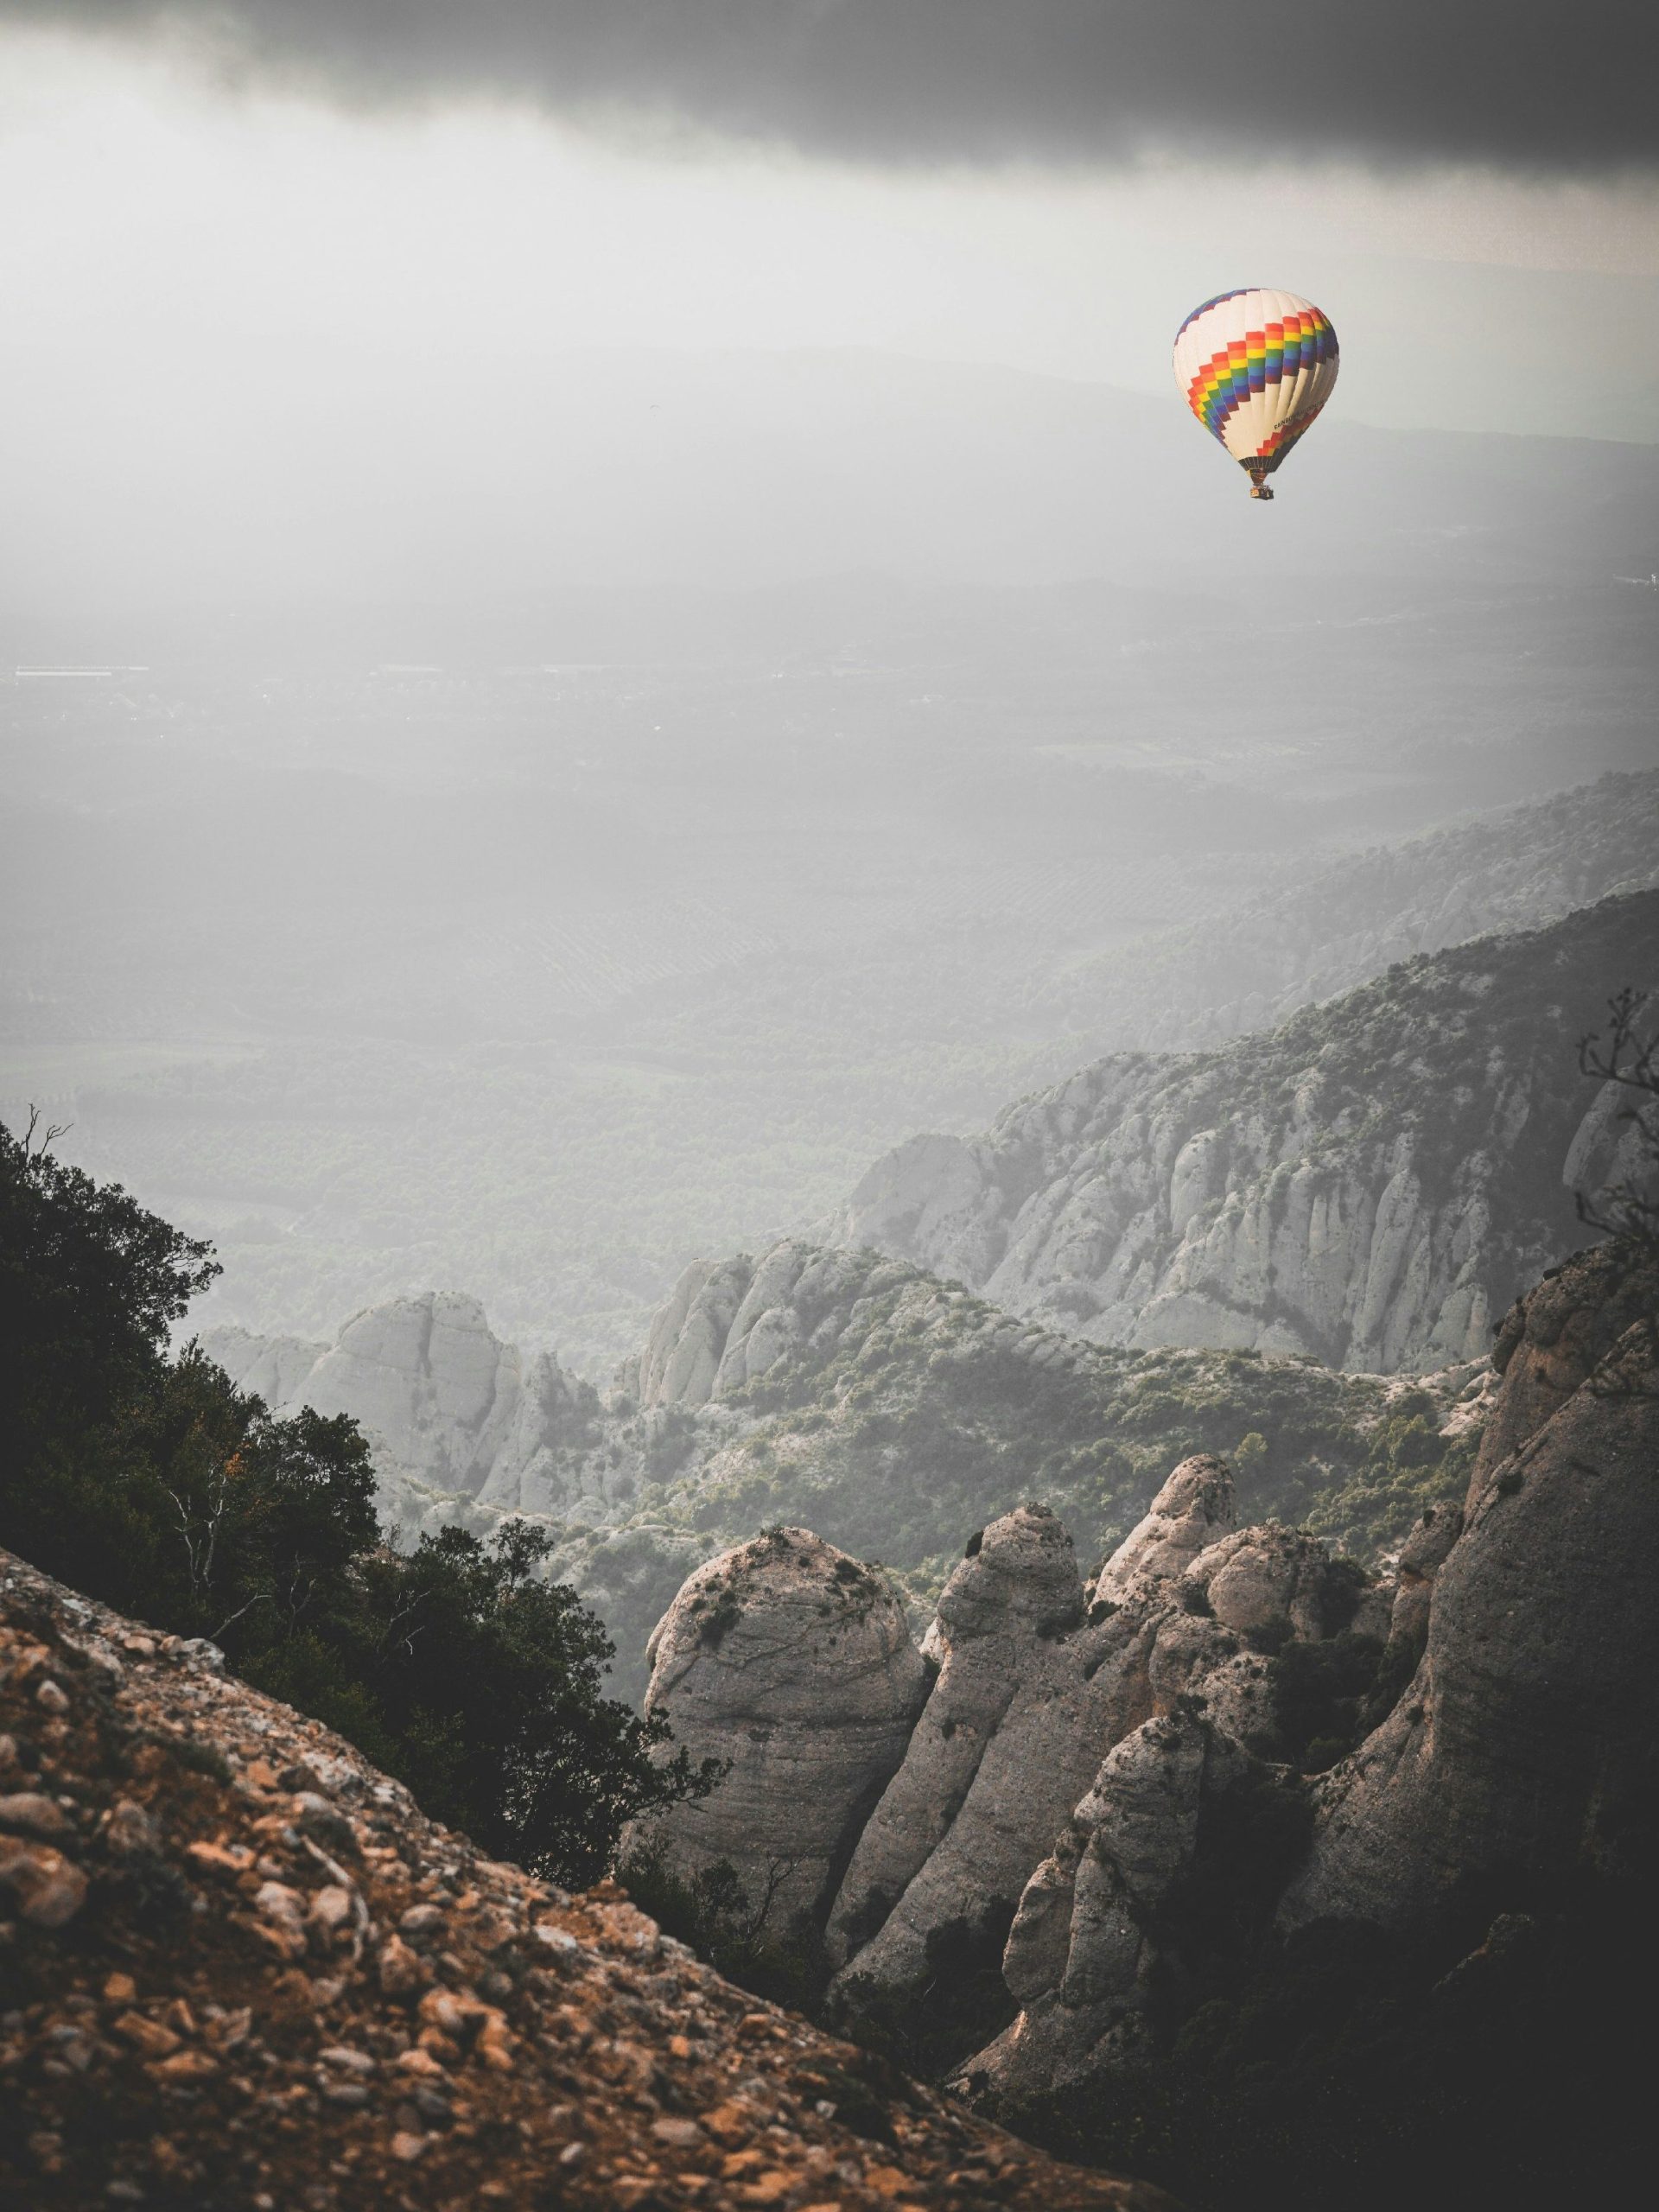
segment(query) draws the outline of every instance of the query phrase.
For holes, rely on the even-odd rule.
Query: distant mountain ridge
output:
[[[1609,994],[1627,982],[1646,988],[1659,971],[1659,893],[1611,899],[1529,935],[1481,939],[1396,966],[1344,997],[1206,1054],[1116,1054],[1007,1110],[982,1138],[918,1135],[878,1162],[820,1232],[827,1242],[883,1249],[963,1281],[1012,1313],[1098,1342],[1131,1346],[1208,1344],[1313,1355],[1334,1366],[1393,1372],[1477,1357],[1518,1290],[1580,1242],[1573,1190],[1598,1187],[1618,1172],[1617,1101],[1590,1090],[1577,1070],[1577,1040],[1598,1027]]]
[[[1300,1007],[1339,995],[1401,961],[1492,933],[1535,930],[1602,899],[1659,885],[1659,772],[1605,774],[1592,783],[1398,842],[1344,856],[1289,889],[1277,889],[1239,904],[1221,925],[1206,918],[1067,968],[1035,994],[1034,1006],[1092,1039],[1096,1050],[1195,1051],[1285,1020]]]

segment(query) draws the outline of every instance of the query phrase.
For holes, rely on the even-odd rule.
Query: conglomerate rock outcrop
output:
[[[1074,1796],[1090,1738],[1104,1725],[1096,1707],[1102,1701],[1065,1639],[1084,1622],[1084,1593],[1069,1535],[1046,1508],[1027,1506],[1001,1518],[976,1538],[942,1594],[928,1647],[941,1669],[899,1768],[860,1840],[830,1915],[826,1942],[832,1961],[856,1955],[855,1971],[865,1983],[906,1986],[925,1971],[929,1937],[952,1921],[976,1929],[1006,1922],[1036,1837],[1043,1835]]]
[[[1627,1247],[1607,1247],[1572,1260],[1521,1302],[1500,1331],[1492,1422],[1465,1503],[1428,1509],[1402,1548],[1395,1575],[1370,1580],[1304,1530],[1239,1528],[1226,1465],[1203,1455],[1177,1467],[1142,1521],[1085,1588],[1064,1528],[1039,1505],[1020,1508],[980,1532],[947,1586],[924,1649],[938,1671],[887,1788],[865,1822],[823,1920],[833,2003],[852,2015],[954,2004],[952,1976],[1001,1955],[1008,2024],[957,2068],[957,2087],[995,2106],[1136,2073],[1168,2031],[1173,1992],[1202,1985],[1217,1910],[1261,1934],[1349,1921],[1420,1942],[1477,1886],[1519,1868],[1534,1885],[1624,1871],[1652,1847],[1653,1744],[1659,1739],[1659,1624],[1649,1602],[1647,1565],[1659,1543],[1659,1274]],[[1295,1736],[1297,1699],[1337,1694],[1326,1714],[1387,1713],[1344,1758],[1337,1739],[1299,1770],[1313,1732]],[[658,1668],[661,1708],[677,1718],[673,1685]]]
[[[723,1863],[736,1875],[752,1933],[786,1941],[798,1921],[818,1915],[829,1886],[901,1757],[926,1694],[927,1669],[910,1636],[901,1601],[884,1577],[806,1531],[779,1528],[705,1564],[689,1579],[651,1640],[652,1679],[645,1707],[671,1719],[676,1741],[696,1760],[719,1759],[727,1770],[713,1795],[634,1827],[626,1848],[688,1885]]]
[[[1103,2056],[1133,2064],[1146,2050],[1169,1897],[1196,1860],[1201,1821],[1220,1799],[1243,1790],[1263,1772],[1225,1731],[1185,1707],[1147,1722],[1115,1746],[1022,1895],[1003,1956],[1004,1980],[1020,2009],[1011,2026],[960,2069],[959,2086],[975,2096],[1050,2093],[1101,2067]]]
[[[798,1531],[777,1531],[693,1575],[654,1640],[651,1705],[696,1754],[731,1758],[734,1770],[706,1802],[674,1807],[652,1825],[658,1851],[682,1875],[729,1861],[747,1885],[799,1864],[789,1907],[817,1910],[836,2003],[853,2012],[913,1999],[948,1953],[996,1956],[1037,1868],[1098,1780],[1103,1761],[1144,1726],[1213,1700],[1209,1728],[1273,1748],[1277,1723],[1262,1649],[1324,1638],[1347,1625],[1360,1593],[1317,1539],[1274,1528],[1236,1531],[1232,1477],[1222,1461],[1203,1454],[1179,1465],[1088,1595],[1065,1529],[1044,1506],[1020,1507],[977,1533],[946,1586],[923,1650],[938,1676],[906,1712],[905,1697],[887,1706],[886,1788],[860,1808],[853,1775],[830,1764],[815,1774],[821,1751],[882,1672],[894,1642],[887,1624],[871,1649],[836,1636],[825,1593],[837,1597],[852,1563]],[[832,1897],[821,1889],[830,1869],[840,1876]]]
[[[1318,1539],[1272,1528],[1233,1531],[1233,1482],[1224,1463],[1202,1456],[1178,1466],[1141,1522],[1096,1579],[1088,1604],[1064,1529],[1040,1507],[1026,1507],[988,1528],[945,1589],[927,1646],[942,1669],[899,1769],[862,1834],[830,1914],[826,1939],[839,1999],[853,2010],[917,1988],[959,1929],[973,1945],[1002,1938],[1054,1840],[1098,1783],[1103,1761],[1141,1730],[1213,1700],[1217,1723],[1273,1748],[1277,1723],[1262,1650],[1291,1641],[1319,1641],[1348,1625],[1359,1593]]]
[[[402,1532],[442,1522],[444,1500],[468,1500],[490,1513],[560,1513],[590,1492],[601,1496],[632,1483],[632,1469],[597,1466],[582,1447],[593,1440],[598,1396],[545,1352],[529,1355],[495,1337],[477,1300],[457,1294],[430,1291],[366,1309],[346,1322],[332,1345],[257,1337],[233,1327],[204,1332],[201,1345],[241,1389],[258,1394],[278,1415],[306,1406],[324,1415],[348,1414],[361,1426],[374,1453],[383,1515]]]
[[[903,1282],[910,1271],[868,1255],[790,1237],[770,1248],[757,1261],[741,1254],[721,1262],[695,1261],[685,1268],[670,1297],[654,1315],[646,1344],[639,1357],[624,1362],[615,1377],[618,1386],[644,1407],[697,1407],[728,1397],[802,1350],[823,1351],[856,1322],[857,1302]]]
[[[1294,1532],[1245,1532],[1211,1546],[1188,1571],[1215,1625],[1244,1630],[1239,1656],[1188,1678],[1195,1692],[1117,1743],[1023,1893],[1004,1955],[1005,1980],[1020,2009],[1010,2026],[958,2069],[957,2088],[996,2107],[1085,2082],[1128,2084],[1156,2051],[1153,1993],[1204,1961],[1179,1950],[1205,1939],[1181,1916],[1209,1835],[1210,1878],[1227,1884],[1230,1906],[1289,1935],[1314,1924],[1362,1923],[1412,1944],[1437,1940],[1482,1884],[1522,1882],[1544,1898],[1586,1877],[1636,1873],[1652,1847],[1653,1745],[1659,1738],[1659,1637],[1646,1574],[1659,1529],[1659,1272],[1626,1248],[1605,1247],[1570,1262],[1517,1304],[1499,1333],[1497,1400],[1465,1506],[1431,1510],[1401,1551],[1396,1582],[1357,1593],[1352,1624],[1387,1640],[1378,1681],[1406,1681],[1381,1724],[1327,1774],[1308,1782],[1274,1763],[1272,1682],[1249,1643],[1273,1644],[1287,1623],[1313,1636],[1332,1622],[1329,1575]],[[1278,1836],[1265,1876],[1249,1849],[1230,1859],[1215,1839]]]
[[[1232,1529],[1236,1515],[1232,1477],[1226,1465],[1213,1455],[1201,1454],[1180,1463],[1163,1485],[1143,1519],[1102,1566],[1090,1593],[1092,1599],[1122,1600],[1143,1585],[1179,1578],[1215,1539]]]
[[[1324,1916],[1395,1926],[1433,1926],[1471,1879],[1518,1866],[1536,1884],[1617,1869],[1651,1847],[1655,1746],[1659,1740],[1659,1614],[1653,1606],[1649,1567],[1659,1542],[1659,1268],[1611,1245],[1569,1262],[1521,1301],[1499,1335],[1503,1382],[1457,1538],[1435,1571],[1423,1653],[1414,1678],[1387,1719],[1319,1787],[1311,1854],[1288,1889],[1279,1917],[1289,1928]]]

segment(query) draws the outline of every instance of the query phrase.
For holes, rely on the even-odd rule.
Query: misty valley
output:
[[[18,674],[7,696],[5,1108],[73,1122],[64,1155],[113,1175],[219,1247],[226,1271],[194,1319],[316,1334],[388,1294],[442,1287],[480,1297],[499,1327],[602,1378],[690,1258],[772,1242],[830,1210],[876,1154],[922,1128],[969,1133],[1007,1100],[1117,1048],[1203,1045],[1358,980],[1382,959],[1547,917],[1649,878],[1650,816],[1609,789],[1551,818],[1544,794],[1650,766],[1651,703],[1641,677],[1654,601],[1584,535],[1614,488],[1574,483],[1539,441],[1463,492],[1457,527],[1432,518],[1370,550],[1374,578],[1321,577],[1293,543],[1287,605],[1264,621],[1248,599],[1187,594],[1151,503],[1141,582],[944,588],[866,574],[766,591],[589,590],[492,621],[416,607],[355,617],[354,661],[303,627],[150,666],[128,616],[108,675]],[[1449,822],[1469,825],[1476,874],[1503,863],[1497,817],[1527,802],[1491,903],[1430,846],[1414,882],[1412,841]],[[1549,517],[1549,552],[1518,577],[1490,543],[1522,496]],[[1404,437],[1351,461],[1371,493],[1427,462]],[[1393,852],[1363,929],[1349,926],[1356,854],[1375,877]],[[19,663],[102,664],[49,634],[30,639]],[[1639,546],[1644,485],[1630,480],[1624,535]],[[1425,587],[1425,539],[1446,579]]]

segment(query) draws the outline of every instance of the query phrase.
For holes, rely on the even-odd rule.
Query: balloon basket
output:
[[[1274,490],[1267,485],[1260,483],[1253,483],[1250,488],[1249,496],[1254,499],[1270,501],[1274,498]]]

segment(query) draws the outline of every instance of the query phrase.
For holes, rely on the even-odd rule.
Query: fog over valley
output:
[[[216,1240],[226,1268],[200,1318],[317,1332],[373,1300],[438,1285],[479,1296],[499,1325],[599,1376],[626,1351],[688,1258],[772,1241],[833,1207],[876,1154],[918,1128],[973,1129],[1007,1100],[1108,1048],[1174,1038],[1179,1007],[1118,1019],[1111,991],[1068,992],[1068,978],[1146,935],[1211,919],[1351,852],[1652,763],[1652,449],[1332,426],[1274,514],[1205,497],[1209,454],[1160,403],[1088,386],[859,354],[620,362],[582,499],[594,513],[609,471],[614,545],[671,577],[519,587],[435,601],[243,602],[244,612],[13,618],[7,694],[6,1101],[73,1123],[63,1150]],[[1202,1006],[1227,995],[1200,968],[1180,986]],[[709,517],[711,575],[693,558]]]

